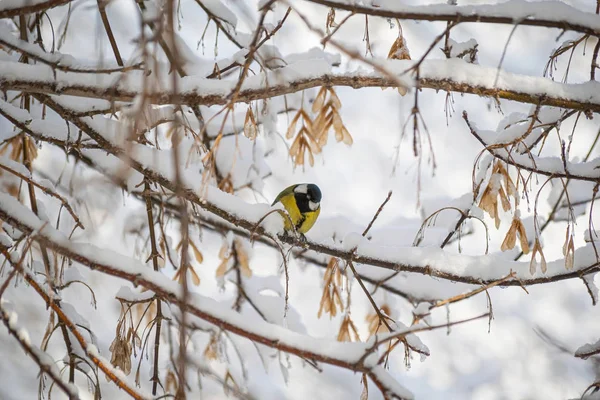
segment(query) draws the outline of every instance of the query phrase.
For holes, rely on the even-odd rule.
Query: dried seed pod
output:
[[[249,106],[245,117],[244,127],[243,131],[245,136],[251,140],[255,139],[257,135],[258,129],[257,123],[251,106]]]
[[[320,318],[323,312],[330,314],[330,318],[337,315],[338,309],[343,312],[344,308],[343,303],[341,298],[342,274],[338,267],[338,260],[335,258],[331,258],[328,264],[323,278],[324,286],[318,313],[318,318]]]

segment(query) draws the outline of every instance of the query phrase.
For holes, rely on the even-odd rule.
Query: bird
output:
[[[304,239],[304,234],[312,228],[320,213],[320,203],[322,196],[321,191],[317,185],[309,183],[291,185],[278,194],[271,206],[279,202],[284,206],[290,218],[291,222],[286,218],[284,223],[285,231],[295,231]]]

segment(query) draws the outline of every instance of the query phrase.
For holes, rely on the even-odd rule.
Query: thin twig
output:
[[[108,3],[108,0],[97,0],[98,9],[101,17],[102,22],[106,32],[114,55],[117,63],[120,67],[124,67],[124,63],[117,45],[116,40],[108,19],[105,8]]]

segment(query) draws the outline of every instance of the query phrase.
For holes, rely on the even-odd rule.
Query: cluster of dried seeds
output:
[[[219,252],[219,258],[221,262],[215,273],[217,278],[222,278],[228,272],[231,260],[234,260],[239,268],[243,276],[247,278],[252,277],[252,271],[249,265],[249,256],[241,240],[237,238],[234,238],[230,245],[229,241],[224,240]]]
[[[339,308],[339,312],[344,310],[344,305],[342,301],[341,292],[343,285],[343,275],[339,267],[339,262],[337,258],[331,258],[325,271],[324,278],[324,285],[318,313],[319,319],[324,312],[328,314],[332,317],[336,316]]]
[[[341,342],[347,342],[360,341],[360,337],[356,326],[353,321],[349,312],[348,312],[343,319],[339,329],[339,331],[337,336],[337,340]]]
[[[397,38],[392,45],[388,53],[388,59],[403,60],[411,60],[410,52],[406,45],[406,41],[402,34],[402,30],[400,28],[399,33]],[[403,96],[407,93],[407,88],[399,85],[397,89],[399,94]]]
[[[337,142],[342,142],[347,145],[353,145],[353,139],[343,122],[340,114],[341,102],[334,89],[323,86],[318,93],[312,105],[312,113],[317,115],[313,120],[311,117],[303,108],[299,109],[291,121],[286,134],[286,138],[291,139],[295,136],[289,152],[296,166],[304,165],[305,156],[308,155],[309,163],[312,167],[314,164],[314,155],[321,153],[322,149],[327,143],[330,130],[333,129],[335,136]],[[298,122],[302,123],[300,127],[297,131]]]
[[[380,319],[380,315],[374,311],[366,316],[366,320],[368,327],[369,337],[373,336],[380,333],[385,333],[389,331],[385,323]],[[389,304],[383,304],[380,308],[381,313],[385,316],[391,316],[391,311]]]

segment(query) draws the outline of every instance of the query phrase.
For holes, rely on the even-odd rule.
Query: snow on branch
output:
[[[514,166],[518,168],[554,178],[564,178],[582,181],[597,182],[600,178],[600,159],[595,159],[588,162],[579,162],[575,163],[556,157],[539,157],[532,154],[521,154],[516,151],[510,151],[505,147],[507,143],[495,143],[494,139],[499,135],[495,132],[491,131],[480,131],[473,123],[469,121],[467,112],[463,110],[463,118],[466,122],[472,135],[495,157],[506,163]]]
[[[185,199],[234,225],[268,238],[352,262],[380,267],[396,271],[412,272],[470,284],[485,285],[502,279],[512,271],[516,273],[515,278],[504,282],[501,286],[514,286],[538,284],[574,278],[600,270],[600,265],[595,258],[594,243],[588,244],[575,252],[575,263],[573,269],[565,272],[565,260],[561,259],[548,263],[548,274],[537,272],[532,276],[529,271],[529,263],[510,261],[495,255],[470,256],[461,254],[453,254],[440,248],[422,247],[394,247],[382,246],[364,239],[357,246],[352,239],[355,235],[348,231],[348,244],[308,241],[304,243],[295,237],[282,234],[283,223],[273,214],[265,221],[267,225],[257,227],[257,223],[270,210],[266,204],[249,205],[238,197],[223,192],[212,186],[205,187],[197,172],[185,170],[182,177],[185,188],[182,194]],[[74,124],[109,152],[120,158],[149,179],[174,192],[176,188],[170,151],[158,150],[134,143],[121,144],[123,139],[118,121],[100,117],[74,118],[58,99],[39,98],[60,115]],[[21,115],[21,121],[13,120],[16,126],[30,134],[31,126],[29,114],[23,111]]]
[[[39,243],[52,249],[62,255],[90,268],[125,280],[153,291],[164,299],[181,308],[185,308],[186,312],[221,328],[261,344],[302,357],[367,374],[383,393],[390,398],[403,399],[412,399],[412,394],[396,382],[382,366],[378,365],[378,355],[373,350],[373,343],[341,342],[328,339],[319,339],[297,333],[277,325],[258,320],[249,321],[240,314],[211,298],[194,293],[188,293],[188,303],[183,302],[183,291],[181,286],[161,273],[147,267],[139,261],[89,244],[73,242],[39,218],[10,195],[0,193],[0,218],[30,236]],[[82,347],[89,350],[90,346],[83,343]],[[98,358],[97,353],[90,356]]]
[[[70,383],[64,381],[61,376],[60,372],[51,356],[34,345],[30,341],[29,334],[24,328],[20,328],[17,324],[17,313],[8,309],[7,304],[3,299],[0,299],[0,318],[10,333],[17,341],[23,349],[38,366],[42,372],[48,375],[64,393],[68,395],[70,399],[76,400],[81,398],[76,387]]]
[[[169,89],[171,80],[170,76],[156,77],[160,83],[151,85],[144,90],[144,81],[149,78],[139,71],[123,72],[98,75],[91,81],[88,74],[58,71],[47,65],[27,65],[10,62],[0,62],[0,90],[18,90],[32,93],[57,94],[130,102],[143,93],[149,103],[160,104],[185,104],[190,106],[209,105],[225,105],[233,101],[228,97],[235,87],[236,81],[209,79],[197,76],[188,76],[180,79],[181,91],[175,95]],[[493,97],[528,103],[578,110],[600,112],[600,85],[597,81],[577,84],[567,84],[556,82],[548,78],[516,74],[494,68],[471,64],[459,59],[443,60],[424,60],[420,65],[418,87],[431,89]],[[343,73],[332,72],[331,63],[321,59],[299,61],[279,69],[249,77],[244,82],[235,98],[235,102],[247,102],[295,93],[307,89],[324,86],[345,86],[354,88],[381,87],[395,87],[398,83],[378,73],[371,71],[358,71]],[[380,60],[380,64],[389,73],[399,77],[408,87],[414,86],[415,82],[409,73],[416,62],[408,60]]]
[[[151,396],[141,391],[132,384],[128,382],[128,379],[122,371],[112,366],[109,361],[100,355],[97,347],[86,340],[77,327],[82,325],[82,321],[74,320],[73,315],[78,316],[72,307],[63,307],[55,295],[51,294],[32,276],[30,272],[13,263],[11,255],[3,245],[0,249],[1,253],[14,269],[22,274],[25,280],[40,296],[43,300],[56,314],[61,322],[71,333],[83,350],[85,354],[95,365],[100,370],[106,375],[107,379],[113,381],[118,387],[124,391],[135,400],[142,400],[151,398]],[[40,229],[48,224],[38,219],[31,211],[24,207],[9,195],[0,194],[1,202],[8,206],[11,203],[15,203],[24,211],[38,221]],[[56,231],[57,235],[62,235]]]
[[[73,0],[3,0],[0,4],[0,18],[12,18],[16,16],[38,12],[66,4],[71,2]]]
[[[143,179],[143,175],[133,170],[125,163],[111,155],[100,155],[96,152],[90,151],[84,146],[77,145],[73,140],[64,139],[59,131],[49,132],[45,130],[53,124],[43,124],[41,120],[30,120],[27,116],[24,121],[29,121],[28,132],[33,138],[55,144],[60,147],[77,147],[78,151],[72,153],[72,155],[142,201],[145,201],[143,193],[138,187],[138,183]],[[412,276],[410,281],[393,273],[395,279],[390,278],[390,272],[386,270],[369,268],[362,265],[357,265],[358,274],[361,279],[378,287],[388,292],[399,296],[414,304],[437,301],[444,297],[455,294],[455,291],[443,290],[444,285],[437,285],[437,281],[427,282],[427,290],[423,289],[424,285],[414,284],[418,276]],[[191,215],[191,222],[208,229],[220,231],[231,231],[236,235],[247,238],[251,238],[251,232],[216,216],[210,213]],[[293,250],[295,256],[321,268],[326,268],[328,257],[314,252],[307,252],[303,249]],[[179,218],[179,208],[168,198],[162,198],[160,193],[154,193],[150,198],[153,203],[162,207],[169,214]],[[10,110],[16,112],[20,110],[0,100],[0,113],[18,125],[23,126],[11,115]],[[252,240],[258,241],[271,247],[276,248],[275,242],[266,235],[252,236]],[[438,290],[432,290],[432,285],[436,286]]]
[[[594,343],[589,343],[584,345],[577,349],[575,353],[575,357],[586,359],[589,357],[594,356],[600,354],[600,340],[599,340]]]
[[[464,22],[475,22],[524,25],[554,28],[579,32],[592,35],[600,35],[600,17],[596,14],[585,12],[559,1],[539,1],[533,2],[521,0],[513,0],[498,4],[458,5],[442,4],[434,4],[414,6],[407,5],[395,0],[380,0],[370,5],[366,2],[358,2],[351,0],[305,0],[313,3],[344,10],[357,14],[361,14],[406,20],[443,21],[459,23]]]
[[[21,40],[14,36],[6,25],[0,25],[0,44],[7,48],[18,52],[34,60],[47,65],[57,70],[74,72],[79,73],[108,73],[131,70],[140,68],[140,64],[124,67],[116,65],[99,68],[95,64],[85,65],[85,63],[79,61],[70,55],[62,54],[58,52],[48,53],[41,49],[38,45]]]

